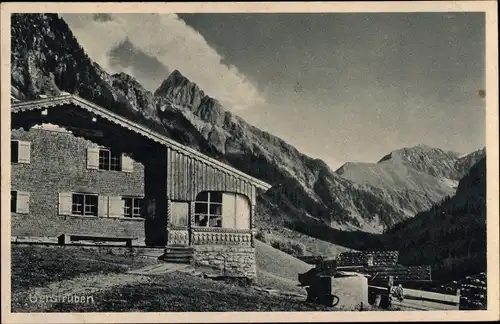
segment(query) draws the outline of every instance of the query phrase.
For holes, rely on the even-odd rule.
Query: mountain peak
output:
[[[412,147],[416,148],[420,148],[431,149],[435,149],[425,144],[421,143],[422,144],[418,144]]]
[[[414,146],[402,148],[391,152],[378,161],[378,163],[394,163],[415,169],[415,170],[427,173],[435,177],[450,177],[455,170],[454,165],[460,154],[456,152],[446,151],[439,148],[435,148],[424,144],[420,144]]]
[[[446,151],[442,149],[430,146],[426,144],[418,144],[411,146],[405,147],[392,151],[380,159],[377,163],[380,163],[387,160],[392,159],[400,158],[407,159],[413,156],[440,155],[451,156],[457,158],[461,155],[457,152],[451,151]]]
[[[191,84],[197,87],[197,86],[184,76],[179,70],[175,69],[162,83],[159,88],[154,92],[155,96],[170,95],[173,89],[180,88],[184,87]]]
[[[222,126],[225,118],[225,111],[219,102],[215,99],[205,94],[203,90],[200,89],[196,83],[192,82],[183,75],[180,71],[176,69],[169,76],[161,85],[154,94],[158,102],[160,107],[167,105],[180,109],[187,109],[199,117],[204,121],[215,125]]]
[[[424,152],[439,151],[443,151],[439,148],[432,147],[430,146],[422,143],[420,144],[402,148],[395,151],[396,152],[407,152],[411,151],[416,152]]]
[[[182,74],[179,70],[175,69],[176,70],[172,71],[165,81],[168,82],[173,83],[177,85],[181,85],[188,84],[192,83],[189,79]]]
[[[170,75],[169,78],[173,76],[176,77],[184,77],[182,73],[177,69],[174,69]]]

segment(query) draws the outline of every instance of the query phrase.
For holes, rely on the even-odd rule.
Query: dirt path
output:
[[[128,274],[149,275],[159,275],[167,273],[174,271],[182,271],[193,267],[191,266],[186,264],[164,263],[158,263],[160,264],[156,264],[143,267],[138,269],[134,269],[129,271]]]
[[[43,312],[49,310],[53,304],[61,302],[66,303],[92,303],[97,293],[116,287],[124,286],[130,284],[149,283],[152,279],[149,275],[161,275],[165,273],[186,269],[187,265],[182,265],[163,263],[165,264],[150,265],[124,273],[94,274],[84,275],[69,279],[51,283],[44,287],[38,287],[29,289],[12,295],[12,305],[22,305],[19,310],[12,311],[33,312]]]

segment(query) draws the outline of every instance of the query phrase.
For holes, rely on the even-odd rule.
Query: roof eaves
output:
[[[253,177],[226,164],[186,146],[183,145],[144,126],[134,122],[111,111],[78,96],[69,94],[61,96],[25,102],[21,102],[12,104],[11,112],[15,113],[30,110],[41,109],[70,103],[74,105],[98,115],[149,138],[161,144],[191,156],[204,162],[224,172],[231,173],[251,183],[257,187],[266,191],[270,189],[271,185],[259,179]]]

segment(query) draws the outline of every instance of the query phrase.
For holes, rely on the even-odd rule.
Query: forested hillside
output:
[[[417,214],[413,219],[397,224],[383,235],[380,244],[381,248],[400,250],[400,262],[408,265],[429,264],[433,266],[433,279],[453,279],[486,271],[486,158],[483,158],[471,168],[469,172],[460,182],[455,196],[447,198],[427,211]]]

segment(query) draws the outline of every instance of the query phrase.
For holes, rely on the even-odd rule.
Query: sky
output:
[[[152,93],[175,68],[233,112],[252,124],[281,138],[309,156],[322,159],[335,170],[346,162],[376,162],[392,150],[422,144],[466,154],[485,145],[485,102],[478,92],[485,87],[485,13],[437,13],[295,13],[227,14],[223,13],[169,14],[66,14],[62,15],[89,56],[109,72],[123,72],[131,74]]]

